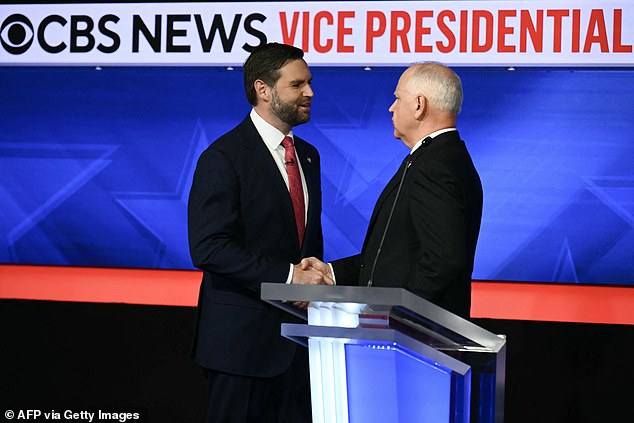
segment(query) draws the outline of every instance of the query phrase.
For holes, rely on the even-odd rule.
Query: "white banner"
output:
[[[0,65],[199,65],[218,66],[241,65],[253,48],[263,43],[275,41],[294,45],[303,49],[310,66],[399,66],[432,59],[449,65],[472,66],[634,66],[634,0],[610,1],[554,0],[550,1],[434,1],[373,2],[179,3],[30,5],[0,5]]]

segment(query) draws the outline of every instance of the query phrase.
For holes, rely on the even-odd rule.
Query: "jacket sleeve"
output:
[[[289,271],[289,262],[260,253],[256,253],[246,245],[240,205],[240,189],[239,176],[231,162],[220,149],[208,149],[199,157],[193,180],[188,203],[188,233],[190,253],[194,266],[236,283],[242,284],[244,288],[257,291],[262,281],[286,281]]]
[[[450,285],[461,279],[467,265],[467,249],[465,235],[464,201],[459,182],[451,170],[440,163],[428,164],[424,167],[412,167],[411,172],[412,183],[410,195],[409,211],[414,233],[420,246],[417,256],[413,258],[413,265],[409,273],[406,289],[432,301]]]
[[[337,285],[356,286],[359,284],[359,280],[361,260],[362,255],[359,254],[342,259],[336,260],[331,262],[335,276]]]

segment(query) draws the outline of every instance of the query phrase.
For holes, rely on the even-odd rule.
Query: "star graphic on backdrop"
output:
[[[187,202],[190,188],[198,157],[209,144],[205,131],[200,121],[197,121],[188,144],[188,149],[181,172],[174,190],[170,192],[124,192],[114,193],[114,197],[120,206],[136,220],[141,225],[158,239],[161,245],[154,262],[153,266],[159,268],[192,268],[187,241]]]
[[[90,181],[112,162],[110,158],[118,147],[108,145],[20,142],[0,144],[0,195],[3,199],[3,206],[0,212],[0,233],[6,234],[0,241],[0,260],[4,262],[9,261],[20,261],[15,258],[14,246],[21,238],[45,219],[71,196]]]
[[[634,242],[634,178],[630,176],[598,176],[585,178],[576,200],[572,201],[550,222],[542,227],[540,231],[508,260],[504,264],[494,277],[501,279],[517,279],[522,280],[529,275],[538,275],[538,280],[564,282],[598,282],[608,274],[613,283],[631,282],[634,275],[631,253]],[[543,265],[538,269],[527,269],[523,264],[541,261]],[[558,252],[553,246],[559,246]],[[545,253],[550,256],[542,257]]]
[[[634,228],[634,177],[630,176],[604,176],[600,177],[588,178],[585,180],[586,188],[617,215]]]
[[[566,237],[563,241],[560,251],[559,256],[554,268],[553,273],[552,280],[557,281],[562,281],[579,282],[575,264],[568,238]]]

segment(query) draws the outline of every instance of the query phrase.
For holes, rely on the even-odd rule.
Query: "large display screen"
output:
[[[175,269],[192,269],[187,243],[186,203],[193,172],[199,152],[245,117],[251,108],[244,97],[241,68],[207,67],[0,67],[0,263],[40,264]],[[626,69],[482,68],[454,68],[462,79],[465,98],[458,126],[482,179],[485,198],[481,233],[475,260],[474,279],[634,285],[634,72]],[[408,150],[393,134],[389,110],[401,68],[313,67],[315,99],[311,120],[294,131],[315,145],[321,153],[326,259],[335,259],[359,252],[374,202]]]

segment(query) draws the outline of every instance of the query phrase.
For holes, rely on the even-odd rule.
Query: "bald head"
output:
[[[403,73],[408,75],[408,89],[415,94],[421,94],[426,96],[430,106],[441,111],[453,113],[457,115],[461,109],[463,96],[462,89],[461,80],[452,70],[445,66],[438,63],[431,62],[412,65]]]
[[[405,70],[399,80],[394,94],[396,98],[389,110],[392,114],[392,120],[394,127],[394,135],[410,148],[426,136],[435,131],[443,129],[456,127],[456,120],[462,104],[462,88],[460,78],[450,69],[438,63],[420,63],[412,66]]]

